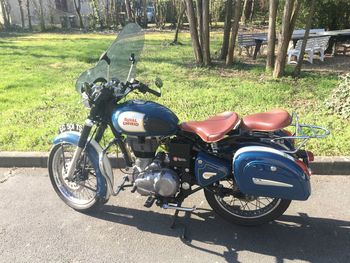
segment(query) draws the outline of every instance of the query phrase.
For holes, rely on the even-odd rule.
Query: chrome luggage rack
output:
[[[310,139],[319,139],[327,137],[330,133],[331,132],[327,129],[323,127],[312,125],[304,124],[300,124],[298,115],[294,112],[292,114],[292,123],[289,125],[295,127],[295,131],[293,135],[291,136],[280,136],[270,140],[272,141],[270,142],[277,142],[280,140],[284,140],[288,139],[295,140],[300,140],[295,147],[294,151],[286,150],[284,152],[293,154],[300,150]]]

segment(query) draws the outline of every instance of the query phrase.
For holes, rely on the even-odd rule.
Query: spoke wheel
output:
[[[257,225],[269,222],[277,218],[284,213],[289,206],[291,201],[283,199],[275,198],[251,196],[245,195],[239,192],[232,180],[221,181],[219,186],[215,192],[205,190],[205,195],[208,202],[215,212],[227,220],[234,223],[242,225]]]
[[[96,173],[87,154],[83,153],[75,171],[74,172],[73,180],[69,181],[67,177],[67,172],[75,150],[76,146],[67,143],[63,144],[55,145],[52,149],[49,156],[49,164],[48,164],[50,180],[58,196],[67,204],[74,209],[82,211],[89,210],[96,207],[99,203],[96,193],[97,193],[97,186]]]

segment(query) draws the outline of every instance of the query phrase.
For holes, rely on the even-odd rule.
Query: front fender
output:
[[[105,174],[103,174],[99,166],[99,156],[102,152],[102,148],[96,141],[92,139],[88,145],[86,146],[86,150],[90,160],[96,172],[97,186],[97,196],[106,200],[108,200],[110,196],[112,189],[108,189],[108,185],[106,181],[105,176],[109,177],[113,186],[113,175],[111,165],[108,157],[104,153],[103,159],[104,169]],[[53,142],[54,144],[67,143],[72,144],[77,146],[80,137],[80,133],[72,131],[68,131],[60,134],[54,138]]]

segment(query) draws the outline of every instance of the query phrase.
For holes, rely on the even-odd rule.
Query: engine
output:
[[[127,142],[133,151],[136,158],[135,163],[135,168],[133,174],[133,180],[136,187],[136,191],[143,196],[156,195],[167,197],[173,197],[179,191],[180,181],[178,174],[173,170],[166,167],[169,162],[167,154],[163,152],[155,153],[158,147],[158,143],[156,139],[148,139],[132,138],[128,137]]]

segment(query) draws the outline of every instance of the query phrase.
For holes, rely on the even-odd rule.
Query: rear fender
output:
[[[93,166],[96,172],[97,186],[97,196],[106,200],[110,199],[109,198],[111,193],[111,189],[108,189],[108,185],[105,178],[107,176],[111,181],[113,186],[113,175],[111,165],[109,160],[105,153],[103,157],[104,173],[101,170],[99,166],[99,156],[102,152],[102,148],[96,141],[92,139],[88,145],[87,144],[86,150]],[[72,131],[68,131],[60,134],[54,139],[53,143],[55,144],[68,143],[77,146],[80,137],[80,133]]]

